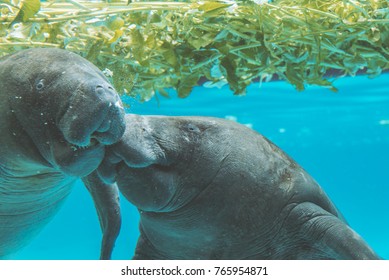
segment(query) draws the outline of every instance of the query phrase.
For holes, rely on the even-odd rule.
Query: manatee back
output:
[[[265,184],[272,186],[275,194],[283,196],[285,201],[289,200],[296,203],[309,201],[317,205],[342,220],[344,220],[342,215],[319,184],[298,163],[279,147],[267,138],[258,132],[252,129],[238,123],[225,120],[220,120],[221,125],[227,127],[230,131],[224,138],[228,139],[228,143],[232,147],[231,152],[235,154],[235,157],[240,159],[241,163],[241,169],[248,169],[257,174],[254,178],[258,178],[258,185]]]

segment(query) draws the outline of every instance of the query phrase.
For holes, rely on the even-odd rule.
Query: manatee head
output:
[[[7,91],[9,91],[10,105],[20,124],[32,140],[44,159],[50,165],[69,175],[76,176],[85,176],[94,170],[99,164],[103,158],[106,145],[112,144],[119,140],[125,131],[124,116],[124,110],[119,96],[98,68],[78,55],[64,50],[56,49],[42,49],[38,48],[19,52],[6,58],[2,63],[2,68],[7,74]]]
[[[98,170],[100,177],[108,183],[116,181],[121,193],[132,203],[143,211],[156,212],[169,212],[179,209],[201,193],[217,174],[225,155],[223,146],[219,144],[224,131],[219,127],[220,120],[211,118],[189,117],[141,116],[127,114],[126,118],[127,128],[121,140],[107,149],[106,155]]]

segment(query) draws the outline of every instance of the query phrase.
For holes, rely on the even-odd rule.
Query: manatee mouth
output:
[[[81,150],[85,150],[93,148],[97,146],[101,146],[102,145],[97,139],[92,136],[90,139],[89,143],[85,145],[82,145],[70,144],[71,149],[76,152],[77,151]]]
[[[45,157],[52,166],[59,169],[64,173],[72,176],[81,177],[88,175],[96,169],[104,158],[105,146],[96,139],[92,137],[87,145],[79,145],[70,143],[58,135],[59,131],[55,134],[52,135],[53,141],[51,141],[48,149],[49,153],[46,153]]]

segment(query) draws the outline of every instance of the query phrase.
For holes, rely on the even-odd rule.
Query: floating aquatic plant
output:
[[[328,77],[329,71],[337,71],[337,75],[354,75],[361,69],[373,78],[389,68],[389,5],[387,0],[321,0],[235,1],[230,0],[220,1],[77,1],[0,0],[0,56],[25,48],[38,47],[52,47],[65,48],[86,57],[105,72],[120,93],[140,96],[142,100],[148,100],[158,93],[167,97],[169,88],[174,88],[180,97],[187,97],[202,78],[206,78],[211,85],[228,84],[235,94],[244,94],[247,86],[254,80],[268,80],[276,76],[289,82],[298,90],[304,90],[307,84],[320,85],[336,91]]]

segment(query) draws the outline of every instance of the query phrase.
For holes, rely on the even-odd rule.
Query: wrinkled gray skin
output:
[[[117,181],[119,189],[127,199],[140,210],[140,234],[134,259],[377,259],[378,257],[359,235],[348,226],[322,189],[301,167],[267,139],[249,128],[227,120],[202,117],[167,117],[126,115],[127,129],[122,139],[111,147],[98,171],[100,176],[107,182]]]
[[[104,156],[105,146],[117,142],[125,130],[124,112],[119,96],[99,70],[86,60],[77,55],[64,50],[54,49],[31,49],[0,58],[0,200],[0,258],[4,258],[27,244],[49,221],[59,208],[77,179],[88,175],[97,168]],[[93,197],[98,210],[100,221],[104,233],[101,258],[108,258],[120,226],[120,216],[116,215],[118,205],[117,190],[110,185],[101,185],[102,189],[95,190],[90,182],[94,182],[95,173],[83,179]]]

